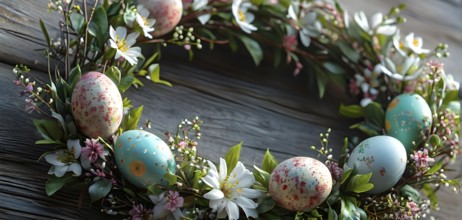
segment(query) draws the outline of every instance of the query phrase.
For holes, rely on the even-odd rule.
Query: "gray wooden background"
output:
[[[229,147],[244,140],[243,161],[247,164],[259,164],[267,147],[281,160],[296,155],[313,155],[309,150],[309,145],[318,144],[319,134],[332,127],[331,141],[334,148],[340,147],[343,137],[353,133],[346,128],[351,122],[337,115],[339,100],[348,100],[342,91],[331,90],[325,100],[319,100],[301,77],[295,79],[287,68],[273,69],[264,64],[259,68],[253,67],[250,59],[224,52],[213,54],[205,51],[192,62],[188,62],[185,54],[177,49],[166,53],[161,63],[162,77],[174,84],[173,88],[146,83],[147,87],[127,92],[136,105],[145,104],[144,119],[150,119],[153,123],[152,132],[160,136],[165,131],[174,131],[177,124],[183,117],[191,118],[197,114],[205,123],[198,153],[215,160],[226,152]],[[84,207],[78,208],[78,192],[66,190],[50,198],[45,195],[44,188],[48,166],[44,161],[36,161],[46,148],[34,145],[35,139],[39,137],[32,124],[32,117],[38,117],[24,112],[24,98],[19,96],[19,88],[13,85],[14,76],[11,71],[15,64],[22,63],[28,65],[38,77],[45,77],[46,63],[41,53],[33,50],[45,47],[37,18],[42,18],[48,27],[55,27],[58,19],[54,13],[46,13],[47,0],[0,0],[0,219],[50,219],[90,219],[101,218],[97,206],[91,207],[87,197]],[[402,13],[409,21],[401,27],[404,33],[413,32],[423,37],[425,48],[432,48],[439,42],[449,43],[451,55],[445,62],[447,72],[455,75],[457,80],[462,81],[459,65],[462,57],[462,4],[461,0],[435,1],[428,0],[396,1],[345,1],[341,1],[350,12],[364,10],[369,16],[378,11],[387,12],[390,7],[402,2],[407,3],[410,8]],[[433,214],[440,219],[459,219],[458,213],[462,206],[461,196],[445,190],[441,194],[441,211]],[[459,160],[454,166],[457,170],[453,175],[461,175]]]

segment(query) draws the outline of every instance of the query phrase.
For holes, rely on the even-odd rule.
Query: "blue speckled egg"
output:
[[[170,149],[165,142],[155,135],[146,131],[140,130],[132,130],[122,133],[118,138],[114,147],[114,158],[119,169],[124,178],[133,184],[144,189],[153,184],[160,184],[164,186],[168,186],[168,182],[163,176],[168,172],[174,173],[176,169],[176,163],[173,155]]]
[[[412,143],[418,144],[422,140],[423,136],[432,123],[432,112],[426,101],[418,94],[401,94],[393,99],[391,103],[388,105],[385,117],[385,128],[388,135],[396,138],[404,145],[408,154],[413,152],[415,145]]]
[[[407,159],[406,151],[402,143],[395,138],[388,136],[374,136],[363,141],[353,150],[348,160],[347,165],[352,168],[355,167],[358,174],[365,174],[372,173],[370,181],[375,187],[366,193],[375,194],[384,192],[394,186],[402,176],[406,167]]]

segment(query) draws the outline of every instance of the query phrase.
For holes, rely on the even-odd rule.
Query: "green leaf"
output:
[[[153,64],[149,66],[148,70],[151,81],[157,83],[162,84],[167,86],[172,87],[172,84],[170,82],[163,80],[160,79],[160,68],[159,64]]]
[[[400,193],[403,195],[408,197],[412,199],[412,201],[419,202],[420,202],[420,193],[416,189],[409,185],[404,185],[404,186],[400,188]]]
[[[45,189],[47,196],[51,196],[58,191],[67,183],[71,182],[76,178],[70,174],[67,174],[62,177],[59,177],[53,176],[48,179],[45,185]]]
[[[250,54],[256,66],[258,66],[262,60],[263,58],[263,51],[258,42],[244,35],[238,35],[239,38],[246,48],[247,50]]]
[[[258,166],[254,166],[255,171],[254,169],[253,173],[256,180],[258,182],[263,186],[266,191],[268,191],[269,185],[270,173],[257,167]]]
[[[77,82],[81,79],[82,75],[80,66],[78,65],[77,64],[70,72],[68,82],[71,87],[72,91],[73,90]]]
[[[133,130],[137,128],[139,121],[140,118],[142,114],[143,108],[143,106],[141,106],[137,108],[131,109],[128,115],[126,120],[127,120],[124,127],[123,126],[124,131]]]
[[[365,115],[364,116],[366,121],[370,122],[371,123],[380,129],[384,127],[385,115],[385,113],[383,109],[379,103],[375,102],[372,102],[366,106],[364,110]]]
[[[110,192],[112,188],[112,184],[109,180],[105,179],[102,179],[98,180],[91,185],[90,186],[88,190],[91,200],[91,202],[94,202],[103,198]]]
[[[358,212],[357,207],[354,202],[355,199],[351,197],[346,197],[341,199],[341,207],[339,219],[344,220],[356,220],[360,219],[360,212]]]
[[[356,63],[358,62],[360,58],[360,54],[355,50],[348,44],[345,42],[340,42],[338,45],[344,56],[345,56],[354,63]]]
[[[46,139],[59,140],[63,137],[63,132],[56,120],[44,119],[34,119],[33,122],[35,126],[38,130],[42,136],[42,137]]]
[[[98,45],[99,48],[102,48],[104,46],[105,42],[108,37],[109,28],[106,11],[103,6],[98,6],[94,11],[92,20],[90,22],[88,30],[89,33],[96,38]]]
[[[338,219],[338,215],[329,205],[328,216],[328,220],[336,220]]]
[[[41,19],[39,19],[40,27],[42,31],[45,38],[46,42],[49,48],[50,46],[51,48],[51,42],[48,32],[44,23]]]
[[[267,197],[261,202],[259,204],[257,208],[258,214],[265,213],[271,210],[275,207],[276,203],[271,197]]]
[[[123,93],[124,92],[129,88],[135,83],[135,77],[130,75],[128,75],[123,77],[122,77],[119,85],[118,86],[119,90]]]
[[[37,145],[43,145],[58,144],[62,144],[62,142],[57,140],[45,139],[41,139],[43,140],[39,140],[34,143]]]
[[[227,164],[227,174],[229,175],[231,172],[236,166],[240,156],[240,152],[243,142],[241,142],[229,149],[224,158]]]
[[[429,200],[430,200],[431,206],[434,209],[438,207],[438,198],[436,192],[436,190],[430,185],[432,184],[424,184],[422,190]]]
[[[105,75],[109,77],[115,84],[115,85],[119,85],[121,80],[121,73],[119,69],[115,66],[111,66],[105,73]]]
[[[350,126],[350,129],[358,129],[365,133],[369,136],[376,136],[380,134],[382,127],[378,127],[368,122],[364,121]]]
[[[341,66],[336,63],[332,62],[324,62],[323,64],[324,68],[330,72],[330,73],[335,74],[341,75],[346,73],[346,72]]]
[[[367,173],[369,174],[358,174],[352,177],[348,182],[345,188],[345,191],[351,191],[357,193],[361,193],[366,192],[372,189],[373,188],[373,184],[369,183],[369,181],[372,175],[372,173]]]
[[[265,152],[264,158],[262,162],[262,169],[267,172],[270,173],[271,173],[278,164],[278,162],[276,158],[270,153],[269,149],[267,149],[266,154]]]
[[[70,14],[70,20],[72,29],[78,34],[80,35],[82,33],[84,25],[85,25],[85,19],[83,15],[77,12],[74,12]]]
[[[319,95],[320,98],[324,98],[323,97],[326,91],[327,84],[328,84],[330,80],[328,75],[319,68],[316,68],[315,75],[316,73],[316,79]]]
[[[427,171],[425,175],[431,175],[439,171],[443,165],[443,160],[440,160],[436,162],[430,169],[430,170]]]
[[[172,186],[176,184],[177,182],[177,176],[174,174],[173,174],[169,171],[164,174],[164,178],[168,181],[169,186]]]
[[[339,113],[344,116],[351,118],[362,118],[364,115],[364,108],[359,105],[345,105],[341,104],[339,109]]]
[[[343,185],[352,173],[354,169],[349,169],[345,171],[344,172],[341,179],[340,184],[341,185]]]

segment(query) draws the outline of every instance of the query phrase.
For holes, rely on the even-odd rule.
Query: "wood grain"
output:
[[[146,86],[136,90],[131,90],[124,94],[132,99],[135,106],[143,104],[145,108],[142,120],[149,119],[153,122],[152,132],[160,136],[166,131],[174,131],[178,122],[184,117],[191,118],[198,115],[205,123],[202,129],[203,136],[198,149],[199,153],[215,161],[226,152],[229,147],[244,140],[243,162],[249,165],[260,164],[264,150],[269,147],[280,160],[296,155],[313,155],[308,149],[311,144],[318,144],[320,132],[324,132],[329,127],[333,129],[331,140],[334,148],[338,149],[341,145],[343,137],[353,134],[347,127],[352,122],[338,116],[337,111],[340,100],[349,101],[342,91],[331,90],[326,99],[318,100],[313,88],[307,88],[307,76],[293,77],[289,68],[272,69],[266,62],[259,68],[254,67],[249,58],[241,54],[231,54],[226,50],[215,52],[202,51],[193,62],[188,62],[184,51],[178,50],[165,51],[161,65],[162,77],[174,84],[173,88],[152,84],[144,80]],[[39,136],[32,124],[31,118],[40,116],[24,113],[24,97],[19,97],[19,88],[13,85],[14,76],[11,72],[14,64],[23,63],[35,70],[34,74],[41,78],[45,78],[46,63],[40,51],[33,50],[43,48],[44,44],[37,18],[41,17],[49,28],[50,34],[55,37],[56,23],[60,18],[55,14],[45,12],[47,0],[20,0],[14,1],[0,0],[0,94],[0,204],[0,218],[13,219],[98,219],[108,217],[100,215],[96,205],[91,208],[87,197],[84,207],[78,208],[79,192],[68,190],[61,192],[50,198],[45,195],[44,187],[48,165],[38,159],[47,148],[33,144]],[[460,46],[462,30],[459,23],[433,13],[421,13],[431,9],[451,11],[456,16],[461,3],[456,1],[448,2],[434,1],[409,1],[417,6],[411,9],[409,30],[418,30],[427,42],[449,41]],[[436,217],[447,219],[456,219],[458,211],[462,203],[462,198],[445,191],[441,198],[442,211]],[[386,10],[396,1],[375,3],[359,2],[345,2],[352,12],[362,8],[368,12]],[[457,61],[453,58],[462,56],[455,54],[446,67],[457,66]],[[423,24],[430,24],[446,32],[442,35],[438,35],[439,31],[428,27]],[[436,40],[427,40],[427,36]]]

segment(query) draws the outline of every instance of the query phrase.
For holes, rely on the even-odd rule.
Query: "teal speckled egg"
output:
[[[426,130],[432,125],[432,113],[430,107],[420,95],[416,94],[401,94],[393,99],[391,103],[388,105],[385,116],[385,128],[388,135],[397,138],[404,146],[408,154],[413,152],[414,148],[413,141],[417,145],[422,140],[423,136],[427,131]]]
[[[361,142],[351,153],[347,163],[348,167],[352,168],[355,167],[357,174],[365,174],[372,173],[370,181],[375,187],[366,193],[372,194],[376,194],[384,192],[394,186],[401,178],[405,170],[407,162],[407,156],[406,151],[402,143],[395,138],[383,135],[384,136],[377,136],[371,137]]]
[[[155,135],[146,131],[140,130],[131,130],[123,133],[119,136],[115,144],[114,151],[114,158],[119,169],[124,178],[135,185],[142,188],[146,188],[151,185],[156,184],[167,186],[168,182],[163,176],[168,172],[174,173],[176,169],[176,163],[173,155],[170,149],[165,142]]]

